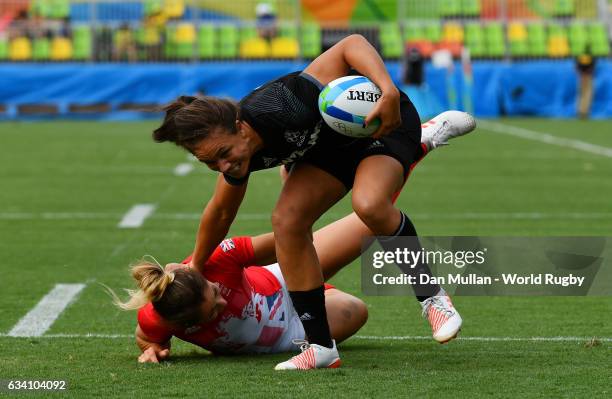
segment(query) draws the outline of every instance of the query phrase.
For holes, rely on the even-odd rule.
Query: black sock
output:
[[[309,291],[289,291],[290,296],[294,307],[302,323],[309,342],[330,348],[334,347],[333,346],[328,323],[325,305],[324,287],[322,286]]]
[[[415,276],[416,282],[413,287],[417,300],[422,301],[437,294],[440,290],[439,284],[419,284],[419,276],[422,274],[432,277],[431,271],[426,262],[418,262],[413,269],[405,264],[397,265],[404,273],[411,276]],[[418,239],[416,230],[410,219],[402,212],[400,212],[401,216],[400,224],[392,238],[385,240],[378,240],[385,251],[395,251],[398,243],[394,238],[401,236],[414,237],[409,240],[408,250],[418,252],[420,252],[422,248]]]

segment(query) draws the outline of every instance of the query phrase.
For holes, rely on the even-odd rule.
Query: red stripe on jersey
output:
[[[262,330],[260,335],[255,345],[271,347],[271,346],[275,345],[278,339],[283,333],[285,330],[279,327],[273,327],[265,326]]]

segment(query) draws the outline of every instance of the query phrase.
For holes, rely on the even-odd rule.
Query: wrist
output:
[[[200,265],[203,265],[205,262],[205,260],[198,256],[199,257],[194,256],[188,264],[187,266],[196,270],[198,270],[200,269]]]
[[[397,87],[393,84],[389,85],[391,86],[381,87],[381,89],[382,95],[388,98],[399,98],[399,91]]]

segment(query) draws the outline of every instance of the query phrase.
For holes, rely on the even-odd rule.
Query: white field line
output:
[[[68,305],[72,302],[81,291],[85,288],[85,284],[57,284],[53,289],[10,330],[7,336],[20,337],[35,337],[42,336],[51,326]]]
[[[177,176],[185,176],[190,173],[194,170],[194,165],[191,163],[181,163],[176,166],[174,170],[174,174]]]
[[[569,148],[607,157],[612,158],[612,148],[602,146],[578,140],[558,137],[548,133],[540,132],[496,122],[479,120],[477,126],[493,132],[506,134],[517,137],[559,146]]]
[[[458,337],[457,340],[462,341],[491,342],[586,342],[593,340],[604,342],[612,342],[612,337],[587,337],[565,336],[559,336],[555,337]],[[60,338],[72,338],[77,339],[81,338],[104,339],[124,339],[133,338],[133,335],[125,334],[104,334],[89,333],[85,334],[50,334],[41,336],[38,338],[47,338],[51,339]],[[351,338],[359,340],[390,341],[411,341],[432,340],[431,336],[360,336],[358,335]],[[14,337],[7,334],[0,334],[0,338],[5,337]]]
[[[612,342],[612,337],[584,337],[568,336],[546,337],[471,337],[458,337],[457,340],[464,341],[500,342],[580,342],[586,342],[591,340],[595,340],[603,342]],[[415,340],[432,340],[432,336],[360,336],[359,335],[351,338],[366,340],[399,341],[406,340],[410,341]]]
[[[425,220],[491,220],[500,219],[529,220],[552,219],[608,219],[612,218],[612,212],[577,212],[559,213],[537,212],[496,212],[490,213],[465,212],[463,213],[437,213],[433,214],[427,213],[410,213],[410,218]],[[124,215],[117,213],[75,212],[61,212],[57,213],[51,212],[36,213],[32,212],[0,212],[0,220],[71,220],[82,219],[87,220],[98,219],[107,220],[120,218]],[[202,213],[155,213],[149,217],[155,219],[178,220],[199,220]],[[270,218],[270,213],[244,213],[237,216],[237,220],[266,220]],[[322,216],[323,220],[334,220],[347,215],[343,214],[331,213]]]
[[[137,204],[132,207],[124,216],[117,227],[122,228],[136,228],[140,227],[144,223],[145,219],[149,217],[153,212],[155,210],[155,206],[151,204]]]
[[[32,212],[0,212],[0,219],[5,220],[31,220],[35,219],[52,220],[57,220],[66,219],[70,220],[77,219],[114,219],[122,217],[122,214],[116,213],[90,212],[42,212],[38,213]]]

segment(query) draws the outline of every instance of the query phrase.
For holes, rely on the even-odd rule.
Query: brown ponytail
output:
[[[235,134],[237,130],[235,124],[238,113],[238,107],[236,103],[230,100],[207,96],[198,97],[188,96],[180,96],[173,102],[164,107],[165,115],[162,125],[153,132],[153,139],[157,142],[170,141],[188,150],[216,130],[220,129],[231,134]]]

